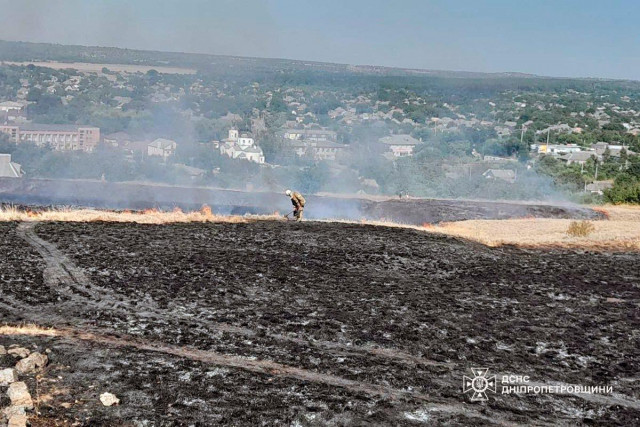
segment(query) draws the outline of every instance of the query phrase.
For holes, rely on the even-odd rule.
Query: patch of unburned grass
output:
[[[47,328],[32,324],[17,325],[19,326],[4,325],[0,326],[0,336],[58,336],[58,331],[52,328]]]
[[[474,220],[446,223],[442,223],[435,227],[434,231],[479,242],[489,246],[497,246],[510,245],[533,248],[554,247],[595,249],[596,250],[640,250],[640,221],[634,220],[609,220],[587,221],[591,225],[586,236],[571,235],[567,233],[571,223],[576,221],[568,219],[552,219],[536,218],[534,219]]]

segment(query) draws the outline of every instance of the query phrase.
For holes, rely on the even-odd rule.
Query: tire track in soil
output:
[[[300,380],[306,382],[311,382],[344,388],[352,392],[365,394],[374,397],[395,401],[412,401],[416,403],[420,402],[420,409],[430,411],[440,412],[452,415],[461,415],[471,418],[490,422],[497,425],[508,426],[517,426],[521,425],[508,420],[503,414],[494,412],[490,415],[485,415],[463,403],[452,404],[442,403],[434,403],[432,397],[421,393],[395,389],[374,384],[351,380],[328,374],[319,373],[267,360],[256,360],[183,346],[174,346],[123,335],[116,336],[84,331],[66,327],[48,329],[32,326],[26,328],[7,326],[0,326],[0,335],[47,336],[53,336],[65,339],[89,342],[102,345],[133,348],[144,351],[161,353],[219,366],[234,368],[265,375],[285,377]]]
[[[133,347],[141,350],[158,352],[199,361],[271,375],[287,377],[341,387],[353,391],[390,399],[412,399],[423,402],[420,408],[446,413],[462,415],[503,425],[516,425],[494,410],[489,417],[472,409],[461,407],[462,403],[456,404],[427,403],[434,400],[427,395],[351,380],[328,374],[319,373],[267,360],[256,360],[188,347],[179,347],[151,341],[143,341],[131,336],[122,335],[118,336],[105,335],[99,332],[83,332],[63,326],[58,329],[63,337],[122,347]],[[67,305],[86,310],[88,303],[95,308],[128,314],[135,312],[135,316],[165,321],[177,318],[184,321],[194,321],[213,330],[251,337],[259,334],[254,330],[223,323],[210,322],[159,308],[153,304],[118,300],[127,296],[93,284],[84,272],[78,267],[53,244],[44,240],[35,234],[36,222],[18,224],[17,233],[41,255],[47,264],[44,274],[45,283],[70,298],[69,302],[53,303],[54,306]],[[280,334],[266,333],[269,338],[323,349],[340,354],[368,353],[374,356],[392,359],[405,363],[447,367],[453,369],[457,364],[439,362],[420,358],[405,352],[387,348],[362,346],[351,346],[331,341],[312,341]],[[598,396],[597,403],[636,408],[640,407],[640,402],[625,397]],[[28,320],[43,321],[56,325],[64,325],[69,319],[56,314],[41,312]],[[23,314],[34,311],[32,307],[12,299],[10,304],[0,304],[6,308]],[[593,400],[583,395],[573,395],[586,400]],[[140,309],[149,310],[143,313]]]
[[[164,321],[171,320],[193,321],[211,330],[245,336],[249,338],[259,336],[258,332],[252,329],[198,319],[197,316],[191,316],[176,312],[176,308],[165,310],[161,309],[151,301],[145,302],[139,301],[123,300],[126,296],[92,283],[88,276],[53,244],[39,237],[34,230],[38,222],[23,222],[18,225],[17,234],[34,248],[45,260],[47,267],[44,273],[45,283],[51,287],[63,292],[65,296],[69,297],[70,301],[55,304],[59,310],[61,306],[85,309],[90,303],[94,308],[131,315],[133,312],[138,317]],[[425,359],[402,351],[383,347],[349,345],[323,340],[311,340],[274,333],[266,333],[265,336],[280,341],[286,341],[303,346],[321,348],[337,355],[349,355],[367,353],[377,357],[392,359],[406,364],[454,368],[456,364]]]
[[[433,398],[421,393],[396,389],[379,385],[351,380],[334,375],[315,372],[267,360],[251,359],[193,348],[168,345],[164,343],[142,340],[135,337],[124,335],[115,336],[102,333],[93,328],[83,331],[64,326],[58,326],[54,329],[56,336],[118,347],[131,347],[139,350],[162,353],[192,360],[274,376],[278,376],[339,387],[355,392],[385,399],[419,402],[422,409],[467,417],[506,426],[517,425],[510,421],[506,421],[506,415],[496,413],[488,416],[461,404],[434,403]],[[63,304],[66,308],[86,309],[88,304],[96,308],[118,311],[135,310],[137,316],[165,320],[169,317],[175,317],[175,313],[168,312],[164,315],[156,313],[139,313],[140,307],[156,312],[157,308],[125,301],[116,302],[116,298],[127,298],[123,295],[116,295],[113,291],[93,284],[82,270],[78,267],[53,244],[37,236],[34,229],[38,222],[18,224],[17,234],[33,247],[43,258],[47,266],[43,274],[45,284],[64,293],[71,301],[55,304],[50,307],[61,313]],[[326,349],[341,354],[359,352],[398,360],[405,363],[444,366],[452,365],[419,358],[410,354],[390,349],[374,347],[350,346],[328,341],[310,341],[278,334],[265,334],[272,338]],[[43,321],[52,325],[66,325],[69,319],[68,310],[65,317],[40,310],[37,314],[26,317],[26,313],[33,313],[33,308],[12,298],[0,305],[33,321]],[[256,331],[227,324],[197,321],[202,324],[211,325],[213,329],[248,336],[257,336]],[[52,330],[33,328],[30,333],[22,330],[22,334],[51,335]],[[196,320],[186,316],[180,316],[184,320]],[[8,328],[0,326],[0,334]]]

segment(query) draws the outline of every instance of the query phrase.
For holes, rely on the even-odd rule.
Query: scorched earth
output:
[[[636,426],[640,419],[640,311],[640,256],[636,253],[598,253],[585,251],[490,248],[454,238],[414,230],[341,223],[258,221],[247,223],[148,225],[129,223],[0,223],[1,277],[0,315],[7,326],[0,342],[6,349],[17,345],[44,353],[48,349],[49,365],[39,375],[24,378],[37,404],[29,419],[33,424],[70,423],[101,425],[215,425],[309,425],[416,424],[486,425],[603,423]],[[463,377],[476,367],[488,368],[490,375],[527,375],[533,385],[610,386],[610,394],[504,394],[488,391],[486,402],[470,402],[471,393],[463,393]],[[98,397],[108,391],[120,398],[119,406],[104,407]],[[14,356],[0,355],[0,369],[15,365]],[[34,324],[20,332],[10,328],[22,324]],[[0,407],[9,405],[3,391]]]

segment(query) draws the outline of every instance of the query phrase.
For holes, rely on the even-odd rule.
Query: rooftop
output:
[[[311,134],[322,135],[320,134],[328,135],[332,135],[337,133],[334,131],[329,130],[325,129],[293,129],[288,132],[292,133]]]
[[[347,146],[343,144],[336,143],[329,141],[319,141],[317,142],[312,144],[312,146],[320,148],[334,148],[339,149],[346,148]]]
[[[22,124],[13,126],[13,127],[18,127],[22,131],[40,131],[63,132],[77,132],[81,128],[91,128],[98,129],[92,126],[82,125],[56,124],[45,124],[30,123],[26,124]]]
[[[387,145],[417,145],[421,143],[420,141],[407,134],[399,134],[395,135],[391,135],[379,139],[380,142]]]
[[[515,179],[515,171],[510,169],[489,169],[482,174],[486,176],[490,175],[496,178],[502,179],[505,180],[511,180]]]
[[[177,144],[175,141],[167,139],[162,138],[158,138],[149,144],[150,147],[158,148],[163,149],[169,149],[174,148],[175,144],[176,146]]]
[[[0,177],[9,177],[18,178],[22,176],[21,165],[17,164],[18,163],[11,162],[11,154],[0,154]]]
[[[22,104],[17,102],[11,101],[3,101],[5,102],[0,102],[0,107],[17,108],[22,108],[25,106]]]
[[[585,161],[589,160],[592,156],[596,156],[596,152],[592,151],[580,151],[578,152],[573,152],[560,157],[561,159],[569,161]]]
[[[121,131],[113,133],[104,136],[105,139],[114,140],[123,140],[129,141],[127,140],[132,140],[131,136],[128,133]]]

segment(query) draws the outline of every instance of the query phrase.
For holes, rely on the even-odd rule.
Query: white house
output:
[[[379,139],[379,142],[386,147],[387,154],[391,157],[404,157],[413,155],[414,148],[422,142],[406,134],[398,134],[384,137]]]
[[[159,138],[147,145],[147,152],[148,156],[154,156],[161,157],[166,160],[169,157],[173,156],[177,147],[177,143],[172,140],[161,138]]]
[[[11,154],[0,154],[0,177],[5,177],[18,178],[22,177],[23,173],[20,165],[11,161]]]
[[[235,159],[241,159],[250,161],[261,164],[265,163],[265,158],[262,150],[255,142],[252,136],[246,133],[239,134],[238,130],[232,129],[229,132],[228,138],[224,139],[222,144],[218,147],[221,153]]]

